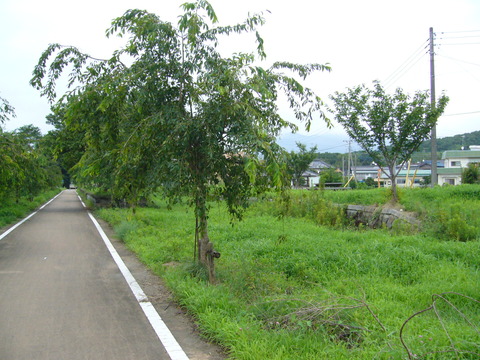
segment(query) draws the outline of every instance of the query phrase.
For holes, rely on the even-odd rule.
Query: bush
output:
[[[476,227],[469,224],[468,217],[465,209],[459,204],[455,204],[447,208],[439,211],[437,223],[438,226],[436,230],[438,236],[442,238],[453,239],[459,241],[466,241],[476,239],[478,231]]]
[[[462,184],[478,184],[480,181],[480,173],[479,164],[477,163],[470,163],[467,168],[464,169],[462,173]]]
[[[269,208],[268,213],[272,214],[281,218],[287,217],[304,218],[314,221],[317,225],[330,226],[335,228],[339,228],[343,227],[349,223],[345,215],[345,209],[341,206],[335,204],[324,196],[325,191],[289,191],[277,197],[276,202],[272,202]]]

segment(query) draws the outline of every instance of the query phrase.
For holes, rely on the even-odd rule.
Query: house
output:
[[[437,169],[438,183],[438,185],[457,185],[461,184],[461,180],[463,168],[444,168],[442,169]]]
[[[476,145],[472,145],[469,150],[451,150],[443,152],[442,159],[445,165],[443,169],[437,169],[438,177],[438,184],[441,185],[447,184],[452,185],[457,185],[461,184],[461,181],[463,169],[467,168],[470,163],[480,163],[480,146]]]
[[[302,176],[305,180],[305,186],[310,187],[308,188],[318,186],[320,182],[320,176],[317,172],[309,170],[306,170],[302,175]]]
[[[371,179],[377,180],[378,176],[381,171],[379,167],[377,165],[374,165],[370,166],[353,166],[351,169],[351,173],[355,175],[355,179],[360,182],[365,180],[368,178],[373,178]]]
[[[424,178],[431,176],[431,170],[427,170],[418,168],[410,168],[410,170],[400,170],[396,178],[396,182],[398,187],[417,187],[421,186],[425,184]]]
[[[316,159],[311,162],[309,166],[309,170],[306,170],[303,174],[302,172],[302,177],[305,181],[305,186],[310,188],[311,187],[315,187],[319,185],[320,181],[320,173],[324,170],[328,169],[333,167],[331,165],[319,159]]]
[[[315,159],[310,163],[309,168],[312,171],[316,172],[317,174],[324,170],[331,168],[333,166],[319,159]]]
[[[420,170],[431,170],[432,165],[432,161],[430,160],[423,160],[423,161],[413,166],[419,169]],[[444,168],[444,161],[442,160],[438,160],[437,163],[437,169],[442,168]]]
[[[470,146],[470,150],[452,150],[446,151],[442,154],[442,158],[445,164],[445,168],[464,168],[468,167],[468,164],[473,163],[480,163],[480,146],[476,145],[474,146]]]
[[[422,185],[424,177],[429,176],[432,171],[423,169],[422,170],[418,163],[409,167],[406,166],[402,169],[399,172],[396,179],[397,186],[402,187],[416,187]],[[355,179],[360,182],[364,181],[368,178],[372,178],[376,183],[380,182],[380,186],[390,187],[392,185],[390,180],[387,175],[390,171],[387,169],[381,170],[379,166],[373,165],[371,166],[360,166],[352,167],[351,171],[355,175]]]

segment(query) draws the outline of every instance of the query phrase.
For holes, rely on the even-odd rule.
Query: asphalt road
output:
[[[51,203],[0,241],[0,360],[65,359],[170,359],[167,353],[97,231],[74,191],[67,190]]]

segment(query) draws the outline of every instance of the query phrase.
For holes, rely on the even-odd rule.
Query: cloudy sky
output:
[[[436,37],[435,57],[436,91],[438,96],[443,90],[452,99],[437,128],[438,138],[480,130],[480,0],[329,0],[299,0],[293,1],[265,0],[210,0],[222,25],[233,24],[243,21],[248,13],[263,12],[268,22],[259,30],[264,38],[269,62],[284,60],[302,63],[330,63],[333,72],[314,75],[308,83],[327,103],[329,94],[363,83],[369,85],[377,79],[391,92],[400,87],[412,94],[418,90],[427,90],[430,86],[430,61],[428,51],[429,28],[433,27]],[[16,110],[17,118],[9,120],[3,127],[8,131],[26,124],[38,125],[44,133],[51,129],[44,121],[51,106],[28,83],[34,66],[43,50],[51,43],[74,45],[93,56],[106,58],[123,43],[118,39],[107,39],[104,34],[112,19],[121,15],[128,9],[137,8],[154,12],[164,20],[176,23],[183,0],[118,0],[114,1],[86,0],[79,2],[64,0],[1,0],[0,5],[0,97],[7,99]],[[316,143],[328,138],[346,138],[339,125],[330,130],[319,121],[312,126],[308,139],[321,150],[328,144]],[[241,39],[226,39],[225,49],[246,51],[254,48],[243,43]],[[285,117],[292,116],[285,110]]]

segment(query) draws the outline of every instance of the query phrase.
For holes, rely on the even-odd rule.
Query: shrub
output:
[[[465,207],[457,203],[440,210],[433,216],[435,225],[434,227],[436,235],[441,238],[454,239],[458,241],[466,241],[476,239],[478,230],[477,228],[469,223],[468,215]]]
[[[470,163],[467,168],[464,169],[462,173],[462,184],[478,184],[480,181],[480,173],[479,164],[477,163]]]

